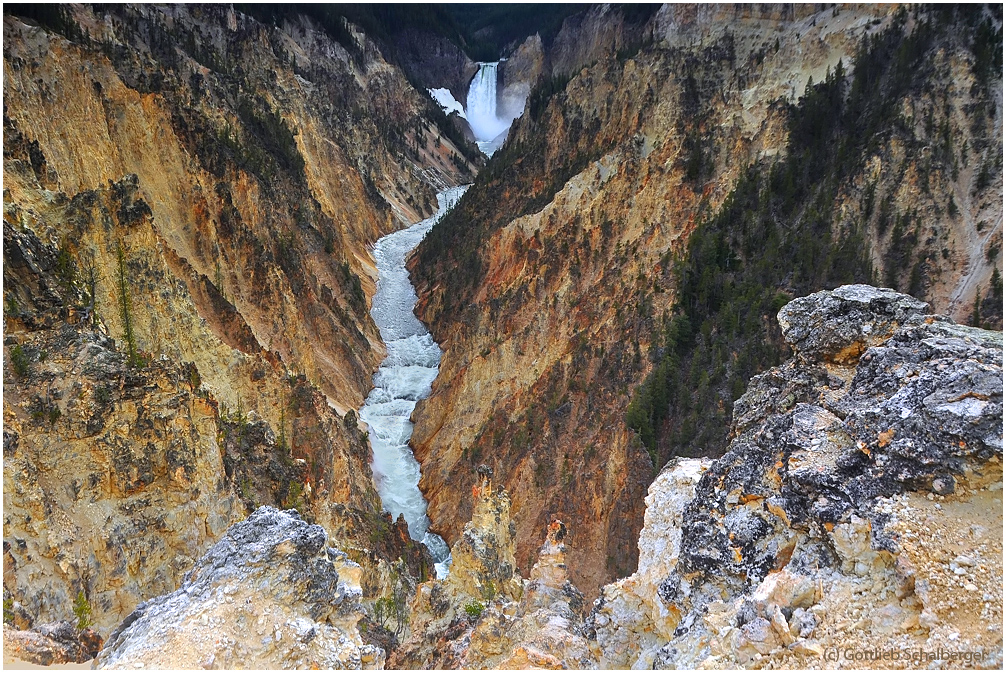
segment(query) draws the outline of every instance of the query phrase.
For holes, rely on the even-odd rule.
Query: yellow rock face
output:
[[[230,409],[254,410],[275,425],[278,420],[277,400],[249,375],[258,365],[240,366],[219,308],[195,290],[197,285],[211,283],[251,332],[252,348],[236,347],[246,354],[276,353],[291,370],[304,373],[321,388],[340,411],[359,406],[370,387],[370,376],[384,352],[362,296],[354,304],[344,274],[359,275],[364,293],[372,293],[375,270],[366,246],[382,235],[433,212],[433,188],[420,174],[439,184],[456,184],[461,173],[443,154],[432,151],[432,136],[414,140],[423,147],[412,164],[397,164],[368,116],[352,126],[334,114],[315,84],[294,73],[289,56],[304,70],[314,69],[326,77],[348,77],[346,96],[366,96],[373,87],[374,118],[393,108],[392,120],[402,123],[420,114],[419,97],[398,71],[375,55],[358,73],[310,25],[274,34],[247,18],[168,9],[136,8],[137,21],[210,34],[208,49],[237,52],[260,110],[249,113],[224,94],[219,74],[186,56],[169,72],[166,63],[144,62],[134,52],[136,35],[103,15],[77,9],[76,20],[93,34],[123,47],[127,56],[111,60],[96,46],[81,46],[5,15],[6,61],[4,89],[9,119],[44,155],[52,188],[71,196],[136,174],[139,195],[151,208],[150,226],[134,231],[87,232],[77,243],[107,269],[109,245],[122,238],[127,252],[162,257],[192,297],[166,307],[157,295],[167,287],[136,288],[136,301],[149,305],[154,316],[136,325],[142,348],[195,361],[207,386]],[[278,109],[304,162],[302,172],[282,165],[260,167],[240,136],[249,117]],[[46,199],[30,181],[17,180],[5,161],[5,201],[27,209],[39,209]],[[152,93],[128,80],[142,74],[168,80]],[[217,155],[223,135],[238,149]],[[112,303],[102,314],[118,334]],[[72,233],[55,222],[56,237]],[[440,148],[448,154],[455,148],[444,138]],[[285,62],[277,54],[280,48],[289,52]]]
[[[75,6],[67,11],[86,36],[71,40],[8,14],[4,16],[4,232],[26,232],[96,269],[95,300],[99,333],[114,337],[125,352],[125,324],[119,301],[123,284],[129,293],[135,346],[155,367],[107,384],[112,406],[101,408],[102,429],[92,431],[66,396],[78,394],[89,405],[100,386],[79,369],[94,355],[73,349],[47,360],[62,419],[40,424],[34,396],[55,395],[38,381],[7,380],[4,412],[21,448],[5,458],[5,511],[5,539],[21,539],[4,563],[18,587],[15,595],[43,616],[66,616],[79,585],[87,589],[100,627],[110,627],[140,600],[173,589],[188,565],[251,504],[299,505],[344,541],[358,540],[396,559],[402,531],[382,519],[369,467],[369,447],[348,412],[361,404],[385,350],[367,309],[377,273],[367,247],[379,237],[433,212],[436,189],[470,180],[472,167],[425,116],[426,101],[362,34],[356,36],[367,55],[358,62],[316,26],[300,19],[282,29],[267,27],[228,7],[135,6],[101,10]],[[68,315],[47,314],[45,282],[54,284],[51,268],[24,274],[12,283],[5,268],[5,297],[30,316],[6,319],[5,335],[26,346],[58,339],[64,320],[80,321],[80,308],[67,305]],[[232,453],[221,416],[258,427],[260,443]],[[286,475],[278,492],[268,473],[274,459]],[[411,147],[407,156],[388,138],[400,136]],[[376,545],[367,542],[374,530],[387,532]],[[194,454],[180,469],[176,456]]]
[[[21,346],[49,353],[24,380],[7,374],[4,399],[4,536],[11,544],[4,554],[4,586],[38,622],[73,618],[72,606],[79,590],[89,598],[94,625],[105,634],[144,599],[173,590],[194,561],[231,523],[243,517],[243,505],[224,485],[221,447],[217,444],[217,411],[213,402],[193,393],[180,367],[161,361],[142,371],[130,370],[108,340],[79,335],[72,329],[35,335]]]

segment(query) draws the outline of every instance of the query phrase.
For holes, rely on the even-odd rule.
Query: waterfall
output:
[[[480,149],[489,156],[504,142],[513,119],[500,119],[497,115],[497,83],[499,62],[481,63],[478,71],[471,82],[467,99],[466,116]]]
[[[429,531],[430,521],[426,513],[427,503],[418,487],[420,468],[409,446],[413,428],[410,418],[418,400],[430,395],[432,382],[436,378],[442,352],[430,333],[413,312],[417,298],[405,265],[405,258],[453,203],[460,199],[466,187],[457,187],[438,194],[438,212],[433,216],[408,228],[382,237],[375,245],[374,254],[379,274],[376,292],[372,302],[371,314],[386,345],[388,354],[373,379],[374,387],[359,412],[359,418],[366,423],[373,452],[372,469],[383,508],[394,516],[404,515],[411,537],[426,544],[435,560],[438,578],[446,575],[450,561],[450,550],[442,539]]]

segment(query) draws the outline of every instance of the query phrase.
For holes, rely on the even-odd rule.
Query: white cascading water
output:
[[[438,213],[408,228],[383,237],[375,244],[374,255],[380,273],[371,313],[389,353],[373,378],[374,386],[359,413],[360,419],[367,424],[373,452],[373,471],[377,488],[384,508],[396,518],[403,513],[411,537],[424,543],[435,558],[438,578],[446,576],[450,562],[450,550],[441,537],[428,531],[430,523],[426,513],[427,503],[418,487],[420,468],[408,444],[414,427],[409,419],[417,401],[430,395],[432,382],[437,376],[442,352],[430,333],[414,313],[417,297],[405,266],[406,255],[415,248],[446,210],[460,198],[467,187],[457,187],[438,194]]]
[[[499,62],[493,63],[479,63],[480,67],[470,84],[467,100],[466,116],[480,149],[489,156],[501,146],[512,123],[512,118],[498,118],[497,113],[497,71]]]

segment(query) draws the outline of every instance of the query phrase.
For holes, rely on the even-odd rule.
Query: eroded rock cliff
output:
[[[228,487],[218,440],[218,413],[215,402],[193,384],[189,368],[159,358],[143,368],[133,368],[111,338],[80,325],[66,324],[56,310],[30,318],[53,323],[53,328],[22,332],[9,329],[19,318],[7,317],[4,393],[4,591],[29,614],[29,623],[71,618],[73,602],[80,591],[91,603],[93,624],[105,633],[145,597],[172,590],[190,565],[244,509]],[[5,276],[11,272],[18,252],[28,264],[46,264],[47,255],[32,256],[30,250],[42,245],[28,233],[17,235],[5,223]]]
[[[866,286],[846,286],[790,302],[778,317],[795,356],[788,362],[755,378],[735,407],[732,442],[721,459],[672,461],[651,486],[637,574],[604,588],[588,621],[604,666],[638,668],[825,667],[831,652],[841,658],[841,667],[912,667],[924,663],[869,658],[861,653],[963,651],[982,653],[968,665],[995,668],[1002,661],[1002,334],[957,325],[944,317],[926,314],[927,305],[908,296]]]
[[[206,384],[228,408],[254,410],[275,426],[279,420],[275,397],[246,392],[248,375],[219,367],[234,356],[213,346],[277,353],[289,369],[308,375],[341,410],[359,406],[370,385],[370,376],[383,354],[366,306],[375,271],[365,247],[383,234],[432,213],[435,186],[458,184],[471,170],[447,138],[434,147],[435,126],[424,116],[432,107],[360,32],[354,35],[364,55],[358,60],[306,18],[270,28],[228,8],[119,7],[96,12],[78,6],[66,18],[82,35],[73,41],[5,14],[5,131],[21,134],[34,149],[44,173],[43,186],[73,196],[134,174],[138,194],[151,212],[152,231],[136,245],[162,248],[192,296],[192,306],[169,311],[156,325],[139,322],[136,337],[147,351],[168,352],[180,342],[202,371]],[[31,178],[5,174],[6,201],[29,210],[42,196]],[[208,321],[203,329],[174,327],[170,318],[186,308]],[[237,331],[216,315],[229,313],[247,325],[241,344],[233,344]],[[114,311],[102,312],[116,332]],[[80,247],[85,252],[96,244],[85,239]],[[57,235],[70,233],[56,222]]]

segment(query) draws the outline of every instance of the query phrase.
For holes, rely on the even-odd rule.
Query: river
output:
[[[403,513],[412,538],[425,544],[435,559],[438,578],[446,576],[450,562],[450,550],[441,537],[429,531],[430,521],[426,514],[427,504],[419,488],[420,468],[409,445],[414,425],[409,420],[418,400],[430,396],[432,383],[437,375],[442,352],[430,333],[414,313],[417,297],[405,266],[405,259],[449,208],[459,199],[467,187],[457,187],[438,193],[438,211],[433,217],[378,239],[373,252],[379,274],[377,289],[372,302],[371,316],[379,328],[388,353],[373,379],[374,386],[359,413],[360,419],[367,424],[373,455],[372,470],[384,509],[396,518]]]

